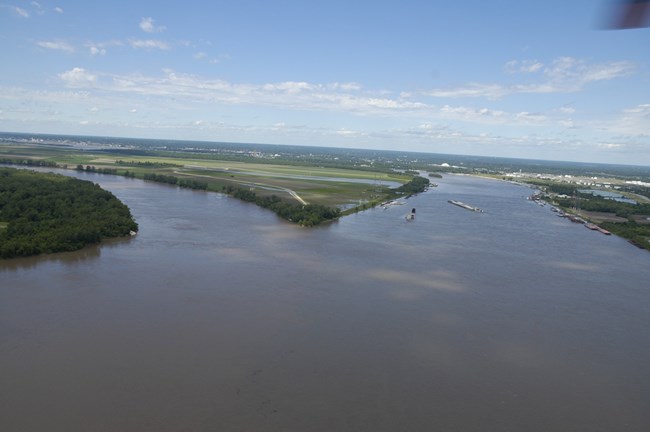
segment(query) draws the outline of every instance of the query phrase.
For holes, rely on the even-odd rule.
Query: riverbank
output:
[[[88,172],[122,176],[167,184],[179,187],[227,194],[235,198],[250,202],[272,211],[287,220],[303,226],[312,226],[363,210],[395,196],[412,194],[422,190],[422,186],[413,177],[402,174],[327,167],[263,164],[255,162],[227,161],[195,155],[184,157],[177,155],[144,155],[125,150],[111,150],[113,157],[107,156],[105,151],[97,150],[82,151],[73,148],[32,145],[24,144],[0,148],[0,154],[11,154],[11,158],[0,158],[0,162],[25,166],[53,167]]]
[[[587,223],[597,227],[597,231],[614,234],[625,239],[635,246],[650,251],[650,206],[646,204],[612,203],[605,199],[599,197],[591,198],[586,197],[577,191],[567,194],[566,186],[562,185],[561,194],[552,185],[545,187],[537,186],[541,189],[529,198],[541,204],[549,203],[554,209],[558,209],[561,213],[569,216],[573,222]],[[604,211],[586,210],[580,207],[585,207],[593,209],[614,207],[617,211]]]

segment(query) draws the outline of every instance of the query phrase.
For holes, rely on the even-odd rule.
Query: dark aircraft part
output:
[[[650,0],[625,0],[623,1],[617,1],[614,7],[612,28],[617,29],[628,29],[646,27],[650,26]]]

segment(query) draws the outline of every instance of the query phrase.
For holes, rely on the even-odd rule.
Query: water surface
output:
[[[456,175],[435,180],[440,186],[407,201],[407,205],[366,211],[314,229],[298,228],[257,207],[220,195],[98,174],[73,173],[100,183],[129,205],[141,228],[134,239],[115,241],[78,252],[1,262],[0,270],[0,431],[499,431],[645,431],[650,423],[650,296],[648,287],[650,254],[614,236],[605,236],[554,216],[550,210],[525,200],[531,189],[501,182]],[[453,198],[484,209],[485,213],[474,213],[446,203]],[[416,221],[408,222],[403,217],[416,207]]]

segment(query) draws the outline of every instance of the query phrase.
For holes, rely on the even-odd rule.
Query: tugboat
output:
[[[406,215],[406,220],[410,221],[415,219],[416,208],[412,208],[412,210],[410,214]]]

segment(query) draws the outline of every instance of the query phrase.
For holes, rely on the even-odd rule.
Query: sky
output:
[[[0,131],[343,147],[556,160],[650,165],[650,28],[611,30],[614,0],[476,1],[356,0],[121,1],[0,0]]]

